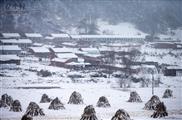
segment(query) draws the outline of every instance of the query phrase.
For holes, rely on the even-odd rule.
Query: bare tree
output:
[[[120,87],[124,88],[129,87],[130,87],[131,81],[132,75],[133,77],[134,71],[132,69],[132,65],[134,65],[134,64],[140,55],[141,53],[139,50],[135,49],[130,49],[132,50],[128,50],[127,54],[121,55],[119,56],[123,56],[121,58],[121,63],[119,64],[123,65],[123,69],[122,74],[123,72],[123,77],[121,77],[120,82]]]

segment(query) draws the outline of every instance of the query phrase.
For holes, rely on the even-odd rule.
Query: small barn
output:
[[[97,65],[101,63],[102,62],[101,57],[100,51],[96,48],[82,48],[79,50],[83,52],[83,54],[78,55],[81,56],[85,61],[86,62],[91,63],[93,65]]]
[[[0,64],[13,64],[20,65],[20,58],[16,55],[0,55]]]
[[[62,48],[58,47],[56,48],[52,48],[48,49],[50,50],[52,56],[56,57],[56,54],[60,54],[71,53],[76,53],[74,52],[78,50],[73,48],[68,48],[64,47]]]
[[[30,53],[35,56],[41,58],[50,58],[51,57],[49,49],[45,47],[30,47],[29,50]]]
[[[6,54],[7,55],[12,54],[19,55],[21,51],[21,48],[16,45],[0,45],[0,54]]]
[[[78,62],[78,56],[77,56],[73,53],[58,53],[60,54],[56,54],[56,58],[52,59],[51,61],[51,65],[57,66],[60,67],[66,67],[66,63],[74,62]]]
[[[163,69],[164,75],[165,76],[182,76],[182,67],[180,66],[167,66],[169,67],[165,67],[164,71]]]

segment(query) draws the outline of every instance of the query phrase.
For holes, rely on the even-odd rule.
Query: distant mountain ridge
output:
[[[63,32],[76,27],[80,20],[87,18],[91,19],[93,21],[100,19],[107,21],[111,24],[117,24],[127,22],[134,24],[136,28],[144,32],[149,33],[154,33],[152,32],[160,33],[164,33],[169,27],[174,29],[182,26],[182,0],[0,0],[0,11],[1,9],[0,18],[0,32],[38,32],[42,33],[59,32]],[[25,11],[25,13],[13,13],[12,9]]]

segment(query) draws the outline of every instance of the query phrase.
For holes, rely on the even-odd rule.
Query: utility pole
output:
[[[152,70],[152,95],[154,95],[154,72]]]

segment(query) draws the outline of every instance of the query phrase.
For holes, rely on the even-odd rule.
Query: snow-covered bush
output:
[[[21,120],[33,120],[33,118],[29,115],[26,114],[22,116]]]
[[[42,77],[45,77],[52,76],[52,73],[50,71],[46,70],[43,70],[43,69],[39,71],[38,70],[37,75],[38,75]]]
[[[158,103],[159,105],[160,101],[160,100],[158,96],[154,95],[153,95],[150,100],[146,103],[144,109],[149,110],[155,110]]]
[[[98,101],[97,103],[97,107],[110,107],[109,101],[108,100],[105,96],[101,96]]]
[[[1,97],[1,99],[2,103],[8,105],[6,106],[11,106],[13,102],[13,101],[12,97],[6,94],[3,94]],[[3,104],[3,106],[4,106],[4,105]]]
[[[111,120],[131,120],[130,116],[124,109],[121,109],[117,110],[115,114],[112,118]]]
[[[163,95],[163,98],[168,98],[173,97],[173,91],[170,89],[166,89]]]
[[[155,112],[150,116],[154,118],[159,118],[163,117],[168,116],[168,115],[166,107],[163,102],[159,102],[161,103],[157,104]]]
[[[48,109],[58,110],[61,109],[65,109],[64,105],[63,104],[58,98],[57,96],[50,104]]]
[[[129,102],[142,102],[141,98],[140,97],[136,91],[134,91],[130,93],[130,97],[128,101]]]
[[[43,108],[40,108],[38,104],[34,102],[30,102],[27,108],[26,113],[27,115],[34,116],[40,116],[38,115],[43,116],[45,115],[42,109]]]
[[[11,111],[17,112],[21,112],[22,110],[21,104],[19,100],[15,100],[12,104],[10,110]]]
[[[40,103],[49,103],[51,100],[48,96],[47,94],[43,94],[41,99]]]
[[[71,95],[69,99],[68,104],[83,104],[83,100],[81,94],[75,91],[71,94]]]
[[[83,114],[82,115],[80,120],[98,120],[96,116],[96,113],[94,107],[91,105],[89,105],[85,107],[84,110]]]

